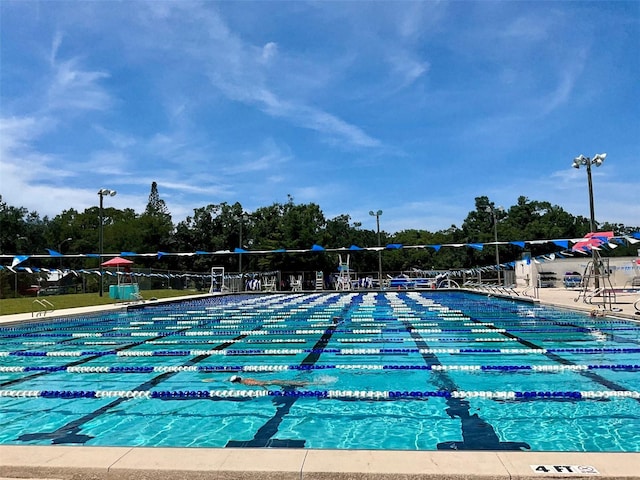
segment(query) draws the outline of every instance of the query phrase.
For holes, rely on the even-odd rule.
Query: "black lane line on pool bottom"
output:
[[[258,429],[252,440],[246,441],[229,440],[225,447],[232,448],[259,448],[263,447],[278,448],[304,448],[306,440],[277,439],[273,437],[277,434],[279,426],[294,404],[301,397],[275,396],[272,401],[276,407],[276,411],[271,419]],[[339,317],[334,317],[333,323],[325,332],[312,349],[312,353],[308,354],[300,365],[314,365],[319,359],[322,351],[328,344],[336,330],[339,323]],[[285,392],[293,390],[296,388],[290,387],[284,387]]]
[[[629,389],[613,381],[607,379],[590,370],[575,370],[576,373],[587,378],[591,381],[612,390],[630,391]],[[532,349],[542,349],[543,347],[534,343],[524,339],[507,331],[503,332],[496,332],[502,335],[515,340],[519,342],[519,343]],[[544,355],[551,360],[562,365],[569,365],[574,366],[576,363],[551,352],[545,352]],[[475,323],[482,323],[481,321],[472,317],[468,317]],[[558,400],[548,399],[551,401],[563,401],[567,400],[559,397]],[[508,312],[506,313],[513,313],[505,307],[505,308],[498,307]],[[501,327],[495,326],[490,326],[489,329],[498,329]],[[627,397],[639,402],[640,402],[640,398]]]
[[[490,424],[475,413],[471,415],[469,411],[470,405],[466,399],[449,397],[445,401],[448,407],[445,411],[450,418],[459,418],[461,422],[462,441],[452,441],[437,443],[437,450],[490,450],[513,451],[530,450],[530,445],[525,442],[505,442],[501,441]],[[431,374],[435,374],[438,380],[442,385],[441,389],[451,391],[458,391],[458,386],[445,371],[437,370],[431,370]],[[411,337],[419,349],[431,349],[420,334],[412,330],[412,323],[406,320],[401,321],[408,327]],[[421,355],[426,364],[430,366],[442,364],[434,353],[422,353]],[[405,294],[403,300],[415,302]]]
[[[39,371],[32,374],[16,379],[0,383],[0,387],[12,386],[18,384],[52,373],[56,373],[57,372],[43,371]],[[66,368],[81,365],[101,357],[103,355],[92,355],[63,365],[60,367]],[[122,345],[112,350],[119,351],[127,350],[145,343],[145,341],[138,342]],[[56,342],[56,345],[78,340],[78,338],[70,338],[72,339],[63,340],[59,342]],[[101,333],[106,333],[116,331],[112,329]],[[152,338],[151,340],[155,340],[160,338],[164,338],[164,336]],[[21,351],[28,351],[26,348]]]
[[[0,328],[0,339],[9,338],[34,338],[46,336],[46,332],[53,332],[62,329],[72,328],[76,329],[81,327],[82,328],[98,326],[103,326],[107,324],[112,327],[114,320],[118,326],[126,322],[119,322],[118,318],[109,317],[105,318],[99,318],[97,317],[93,319],[87,318],[85,322],[80,321],[71,327],[59,325],[56,328],[56,324],[63,324],[68,323],[63,320],[55,319],[47,319],[36,322],[30,322],[26,324],[20,324],[20,326],[10,327],[4,327]],[[25,330],[17,337],[9,332]],[[105,332],[112,332],[116,330],[112,329]],[[48,320],[53,322],[44,324]],[[69,340],[76,340],[79,338],[72,338]],[[35,327],[43,327],[38,329]],[[31,332],[28,330],[36,330]],[[8,333],[8,335],[3,334]]]
[[[130,400],[130,398],[118,398],[112,402],[94,411],[59,428],[52,432],[47,432],[24,434],[18,437],[17,440],[26,442],[36,440],[51,439],[53,444],[83,444],[95,437],[84,435],[79,433],[83,425],[114,408],[126,401]],[[180,372],[165,372],[147,381],[132,390],[145,391],[156,386],[161,382],[175,375]],[[210,357],[212,355],[199,355],[186,362],[183,366],[189,366],[194,365]],[[213,350],[222,350],[235,344],[235,342],[246,337],[248,335],[243,335],[233,339],[231,342],[224,343],[213,348]],[[186,328],[177,332],[189,330]]]

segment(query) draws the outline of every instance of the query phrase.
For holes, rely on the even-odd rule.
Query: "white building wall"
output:
[[[564,277],[566,273],[575,272],[583,275],[587,266],[591,259],[591,255],[587,256],[557,259],[551,261],[547,260],[521,260],[516,262],[515,267],[516,286],[522,288],[532,285],[538,285],[539,281],[558,288],[564,287]],[[640,257],[617,257],[613,258],[607,257],[602,259],[609,262],[609,269],[611,283],[614,287],[621,288],[630,286],[634,277],[640,277]]]

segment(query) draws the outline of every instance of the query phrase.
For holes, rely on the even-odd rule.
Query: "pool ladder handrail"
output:
[[[459,289],[460,287],[460,285],[455,281],[447,278],[445,281],[447,285],[447,286],[443,288],[454,288]]]
[[[595,305],[601,305],[605,310],[608,304],[609,310],[612,310],[613,304],[617,304],[616,294],[614,290],[605,287],[601,287],[589,293],[585,293],[583,296],[583,302],[594,306],[594,301],[594,297],[600,297],[602,300],[602,302],[596,302]]]
[[[523,290],[522,295],[525,296],[532,298],[539,299],[539,287],[536,285],[532,285],[527,287]]]
[[[32,303],[32,317],[45,316],[49,311],[52,312],[56,309],[53,303],[45,299],[36,298]],[[36,305],[39,305],[41,308],[36,312]]]
[[[488,284],[468,281],[463,284],[463,287],[467,288],[474,289],[489,293],[510,296],[520,296],[520,294],[516,291],[514,287],[510,287],[494,284]]]

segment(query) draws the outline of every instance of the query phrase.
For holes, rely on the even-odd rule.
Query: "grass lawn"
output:
[[[74,294],[56,295],[41,297],[25,297],[0,299],[0,315],[5,315],[23,313],[30,313],[34,311],[38,311],[43,309],[36,303],[34,303],[36,299],[46,300],[54,305],[55,310],[98,305],[107,305],[122,302],[111,299],[107,292],[101,297],[96,293],[88,293],[84,294]],[[165,298],[201,294],[205,292],[193,290],[175,290],[163,289],[161,290],[144,290],[140,292],[144,299],[148,300],[152,298]]]

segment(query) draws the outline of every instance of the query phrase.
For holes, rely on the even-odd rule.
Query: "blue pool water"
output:
[[[640,452],[640,324],[616,318],[596,318],[580,313],[461,292],[392,292],[243,295],[214,297],[182,303],[146,306],[122,312],[18,324],[0,330],[0,444],[205,447],[256,447],[413,450],[509,450],[611,452]],[[232,374],[264,381],[276,379],[310,382],[304,387],[255,387],[228,382]]]

